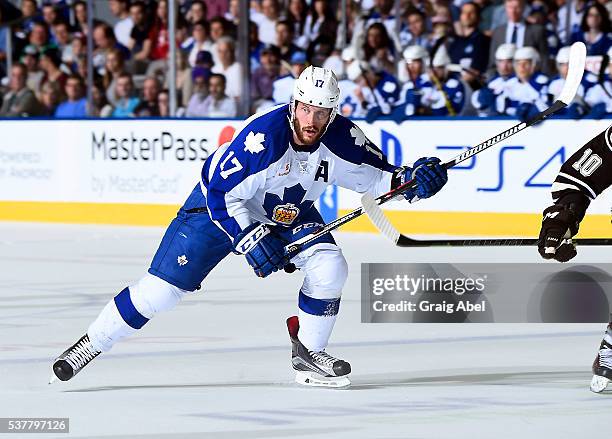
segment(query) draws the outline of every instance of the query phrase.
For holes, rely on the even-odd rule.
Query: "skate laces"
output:
[[[98,355],[100,352],[95,350],[95,349],[87,337],[83,337],[70,351],[65,357],[64,359],[72,366],[75,371],[81,368]]]
[[[315,351],[308,351],[310,355],[315,361],[319,363],[327,366],[332,367],[335,362],[339,360],[338,359],[328,354],[324,351],[317,352]]]
[[[602,349],[600,349],[599,354],[599,363],[600,367],[605,367],[611,369],[612,369],[612,349],[606,348]]]

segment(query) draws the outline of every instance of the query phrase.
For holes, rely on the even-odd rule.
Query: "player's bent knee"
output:
[[[335,299],[340,297],[345,283],[348,276],[348,266],[340,248],[336,247],[334,248],[326,248],[313,252],[309,258],[304,268],[305,276],[302,292],[306,295],[318,299]]]
[[[138,312],[148,319],[152,318],[156,313],[170,310],[175,307],[182,298],[187,292],[153,275],[147,274],[137,282],[129,287],[130,297],[134,307]]]

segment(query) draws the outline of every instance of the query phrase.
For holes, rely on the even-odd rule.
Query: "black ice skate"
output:
[[[591,391],[598,393],[603,392],[612,380],[612,315],[608,326],[597,355],[594,361],[592,369],[594,374],[590,386]]]
[[[348,387],[350,382],[347,376],[351,371],[351,367],[348,362],[338,359],[328,354],[324,351],[318,352],[308,350],[298,339],[299,322],[297,316],[293,316],[287,319],[287,325],[292,345],[292,366],[296,371],[296,382],[302,385],[320,387],[330,387],[335,388]]]
[[[78,373],[101,352],[96,350],[91,343],[87,334],[85,334],[72,346],[61,354],[55,361],[53,365],[53,370],[54,374],[49,382],[50,384],[57,379],[64,381],[68,381]]]

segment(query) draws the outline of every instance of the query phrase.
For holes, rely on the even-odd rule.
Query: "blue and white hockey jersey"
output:
[[[497,74],[489,80],[486,86],[474,92],[471,97],[471,102],[474,108],[478,111],[478,115],[482,117],[494,115],[505,114],[506,98],[507,94],[506,90],[508,82],[514,77],[514,75],[504,76]]]
[[[236,134],[231,142],[222,146],[206,160],[202,170],[201,192],[196,188],[184,208],[192,208],[205,201],[211,219],[230,236],[234,237],[254,221],[281,226],[295,225],[325,190],[327,186],[334,184],[361,193],[369,191],[377,196],[390,190],[393,173],[397,168],[389,164],[383,154],[366,137],[360,128],[338,114],[317,144],[312,146],[309,152],[296,150],[292,145],[292,131],[289,124],[289,105],[281,105],[247,119],[246,125]]]
[[[586,91],[585,98],[586,103],[590,106],[590,111],[588,115],[590,117],[598,119],[603,117],[608,114],[612,114],[612,80],[607,74],[603,79],[602,83],[596,83]]]
[[[539,111],[544,111],[548,105],[548,86],[549,80],[546,75],[540,73],[536,73],[526,82],[520,81],[518,77],[514,77],[507,82],[507,87],[506,114],[512,116],[517,116],[521,105],[526,104],[533,106]]]

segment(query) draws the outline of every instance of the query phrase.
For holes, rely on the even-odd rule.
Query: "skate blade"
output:
[[[610,379],[609,379],[605,377],[594,375],[591,382],[590,386],[590,390],[595,393],[600,393],[604,391],[610,382]]]
[[[343,388],[349,387],[351,383],[347,376],[337,377],[324,377],[314,372],[309,372],[297,371],[296,374],[295,382],[301,385],[311,387]]]

